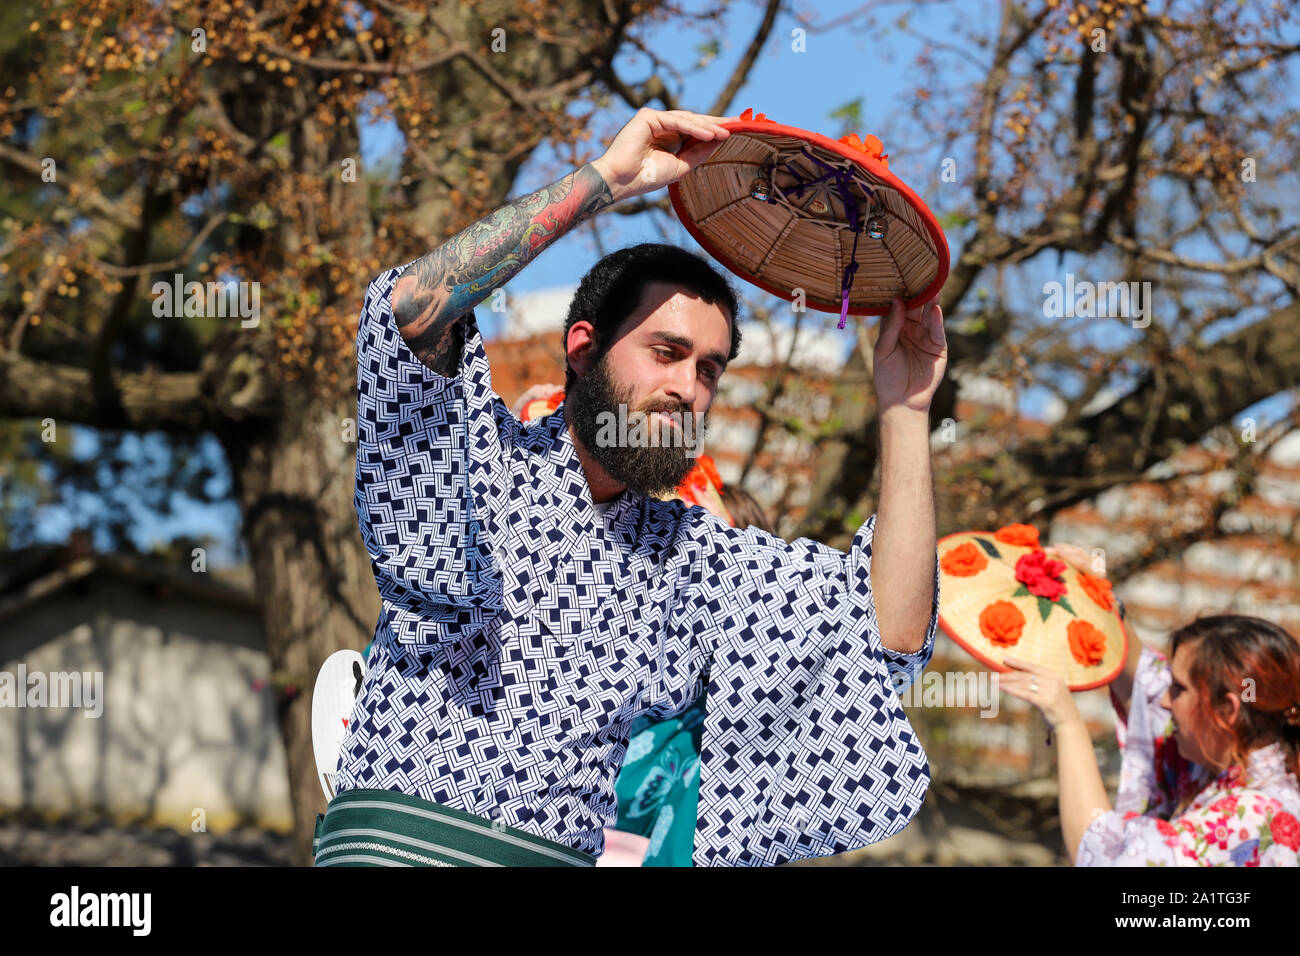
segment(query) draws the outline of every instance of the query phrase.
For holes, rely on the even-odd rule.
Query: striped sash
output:
[[[595,866],[596,857],[546,839],[469,813],[393,791],[370,789],[351,789],[338,794],[317,819],[313,848],[315,866]]]

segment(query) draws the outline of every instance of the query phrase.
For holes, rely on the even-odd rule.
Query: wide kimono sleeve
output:
[[[1205,768],[1182,757],[1173,736],[1172,714],[1159,703],[1172,680],[1167,660],[1149,647],[1143,649],[1134,678],[1128,715],[1124,715],[1112,695],[1112,703],[1116,705],[1116,733],[1123,754],[1115,809],[1117,813],[1157,814],[1168,818],[1178,804],[1202,789],[1211,777]]]
[[[1139,815],[1132,811],[1123,813],[1113,810],[1098,815],[1091,823],[1081,839],[1075,863],[1079,867],[1118,866],[1179,866],[1187,859],[1179,848],[1174,825],[1157,817]]]
[[[391,292],[404,267],[386,271],[368,286],[357,333],[358,372],[356,506],[360,528],[383,603],[377,635],[387,627],[402,644],[433,644],[459,641],[480,628],[503,608],[502,577],[493,557],[504,543],[508,501],[508,454],[520,426],[492,389],[488,362],[472,310],[463,316],[464,342],[457,375],[445,378],[417,360],[398,331],[391,307]]]
[[[1078,866],[1270,866],[1295,867],[1300,864],[1300,824],[1281,802],[1258,790],[1228,789],[1170,821],[1148,815],[1110,811],[1095,818],[1081,839],[1076,862]]]
[[[717,521],[702,523],[714,537],[703,550],[704,573],[692,576],[681,597],[689,622],[712,640],[707,713],[702,742],[700,789],[693,859],[696,865],[760,866],[843,853],[901,832],[921,807],[930,779],[928,760],[901,706],[896,688],[917,676],[933,652],[937,623],[939,577],[936,551],[934,597],[923,647],[913,655],[887,651],[881,642],[870,575],[874,514],[858,531],[847,554],[804,538],[788,543],[756,528],[732,529]]]

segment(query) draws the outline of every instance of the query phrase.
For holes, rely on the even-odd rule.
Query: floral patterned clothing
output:
[[[1300,866],[1300,782],[1286,767],[1286,748],[1280,743],[1253,750],[1248,756],[1246,773],[1232,766],[1211,780],[1207,769],[1182,758],[1172,737],[1172,714],[1158,704],[1172,678],[1165,658],[1144,648],[1134,680],[1131,712],[1126,717],[1117,704],[1117,731],[1124,754],[1115,809],[1099,815],[1087,829],[1078,847],[1077,866]],[[1179,804],[1194,793],[1194,798],[1181,814],[1171,816]]]

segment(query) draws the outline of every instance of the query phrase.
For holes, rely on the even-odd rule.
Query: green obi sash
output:
[[[326,813],[318,816],[312,851],[316,866],[595,866],[595,857],[569,847],[475,815],[391,790],[354,789],[341,792],[329,803]]]

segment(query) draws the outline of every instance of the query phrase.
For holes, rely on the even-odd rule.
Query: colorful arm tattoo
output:
[[[456,374],[463,345],[462,316],[494,289],[504,284],[547,246],[581,221],[614,202],[608,184],[590,163],[556,182],[501,208],[456,235],[414,263],[399,278],[392,292],[392,308],[399,330],[414,355],[433,371],[450,378]]]

